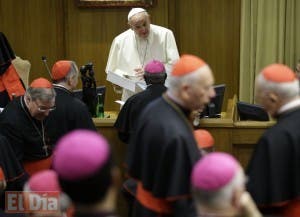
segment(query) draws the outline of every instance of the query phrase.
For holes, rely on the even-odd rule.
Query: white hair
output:
[[[260,91],[267,91],[275,93],[281,98],[285,100],[289,100],[294,98],[298,96],[299,94],[299,80],[297,79],[294,80],[296,81],[288,82],[278,83],[267,80],[265,78],[261,72],[257,77],[256,80],[256,85],[259,87]]]
[[[201,207],[199,208],[204,207],[211,210],[218,209],[223,209],[230,208],[232,205],[232,198],[236,188],[244,187],[245,183],[245,176],[243,171],[242,168],[240,168],[232,179],[228,184],[216,191],[208,191],[200,189],[194,188],[192,190],[194,199],[196,203],[196,206]]]
[[[172,92],[176,92],[179,91],[182,84],[188,84],[192,85],[199,80],[199,73],[202,74],[202,72],[207,70],[211,71],[210,67],[207,65],[205,65],[190,73],[186,75],[180,76],[174,76],[170,75],[169,81],[169,85],[168,89]]]

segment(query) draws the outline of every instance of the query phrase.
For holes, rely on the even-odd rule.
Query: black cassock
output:
[[[136,130],[130,141],[126,160],[128,167],[129,175],[142,184],[143,189],[151,193],[154,197],[170,203],[172,207],[171,216],[178,216],[182,217],[189,216],[196,216],[195,211],[191,197],[190,186],[190,176],[193,166],[200,157],[196,142],[193,135],[193,129],[188,119],[190,112],[183,109],[173,102],[165,95],[153,101],[144,109],[139,118]],[[152,209],[152,212],[147,211],[148,204],[142,204],[135,206],[134,216],[157,216],[157,212]],[[139,199],[139,192],[137,192],[137,200],[141,203]]]
[[[90,114],[85,104],[77,98],[73,96],[71,92],[62,86],[54,85],[54,88],[57,94],[56,99],[56,109],[50,113],[45,122],[48,133],[50,138],[51,144],[56,144],[57,140],[67,133],[73,130],[78,129],[87,129],[91,130],[96,131],[96,128],[93,122]]]
[[[4,136],[0,135],[0,166],[2,169],[6,180],[7,186],[5,190],[8,191],[21,191],[23,190],[23,186],[26,181],[28,177],[19,161],[18,161],[12,148],[8,141]],[[5,196],[4,192],[0,193],[0,209],[4,209]]]
[[[35,119],[31,117],[29,112],[26,106],[24,100],[24,96],[16,98],[7,105],[0,115],[0,126],[1,132],[8,140],[15,153],[18,160],[22,163],[22,161],[34,161],[43,159],[49,157],[52,153],[52,142],[51,144],[47,128],[44,128],[44,136],[45,142],[47,146],[43,143],[43,130],[42,122]]]
[[[118,133],[119,137],[124,143],[128,143],[130,139],[130,135],[132,134],[135,129],[138,117],[142,111],[150,102],[159,97],[163,94],[162,93],[166,91],[166,87],[162,84],[153,84],[149,86],[148,85],[147,89],[128,98],[122,108],[115,123],[114,127],[118,129]]]
[[[247,187],[256,203],[260,205],[269,205],[280,202],[292,200],[300,196],[300,109],[298,108],[291,111],[285,112],[278,117],[278,122],[271,128],[266,131],[261,138],[255,148],[247,169],[247,174],[249,177],[249,181]]]

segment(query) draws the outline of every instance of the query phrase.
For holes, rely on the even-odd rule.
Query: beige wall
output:
[[[90,61],[94,62],[97,84],[107,86],[106,109],[112,110],[119,109],[118,105],[113,102],[118,96],[114,94],[110,83],[105,81],[106,75],[104,71],[112,39],[127,28],[126,18],[129,8],[97,8],[85,9],[76,7],[74,0],[1,0],[0,5],[0,31],[5,33],[17,55],[29,60],[32,64],[30,79],[42,76],[49,77],[41,60],[41,55],[47,55],[49,67],[58,59],[74,59],[79,66]],[[239,36],[240,14],[240,0],[158,0],[157,5],[149,10],[153,23],[171,28],[174,32],[180,53],[190,53],[198,55],[208,62],[215,73],[216,83],[227,83],[226,97],[232,97],[238,90],[239,72]]]

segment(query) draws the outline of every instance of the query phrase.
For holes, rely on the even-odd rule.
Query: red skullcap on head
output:
[[[32,191],[61,191],[60,185],[59,184],[58,177],[55,171],[51,170],[46,170],[36,173],[32,176],[30,178],[28,182],[28,186],[31,192]]]
[[[239,163],[230,155],[225,153],[215,152],[206,155],[196,163],[193,169],[191,177],[191,182],[193,187],[197,189],[209,191],[216,191],[227,185],[231,181],[235,175],[239,168]]]
[[[53,65],[52,70],[52,79],[54,80],[58,80],[62,79],[67,75],[71,68],[71,62],[67,60],[62,60],[58,61]]]
[[[51,88],[53,87],[51,82],[44,78],[38,78],[34,80],[33,80],[31,84],[30,85],[31,88]]]
[[[1,167],[0,168],[0,181],[5,180],[5,176],[3,171]]]
[[[163,63],[157,60],[153,60],[148,63],[147,64],[144,69],[144,71],[151,74],[160,73],[165,73],[165,68]]]
[[[100,169],[106,164],[109,158],[110,152],[109,146],[105,138],[101,136],[97,133],[92,131],[86,130],[76,130],[70,133],[69,133],[63,137],[58,142],[54,153],[53,162],[53,167],[61,179],[69,181],[75,181],[80,179],[84,179],[92,176]]]
[[[214,139],[212,135],[206,130],[199,129],[194,131],[194,135],[197,142],[197,144],[199,148],[205,148],[212,147],[214,144]]]
[[[288,66],[281,64],[272,64],[266,67],[262,70],[262,74],[266,80],[277,83],[292,82],[296,80],[297,79],[296,75]]]
[[[172,74],[174,76],[181,76],[186,75],[193,72],[201,67],[206,65],[206,64],[203,60],[198,57],[193,55],[185,54],[186,55],[182,55],[180,59],[174,64],[171,75]]]

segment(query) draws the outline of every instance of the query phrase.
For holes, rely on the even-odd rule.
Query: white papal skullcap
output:
[[[131,17],[137,14],[142,12],[146,12],[146,10],[142,8],[132,8],[129,13],[128,16],[128,21],[129,21]]]

